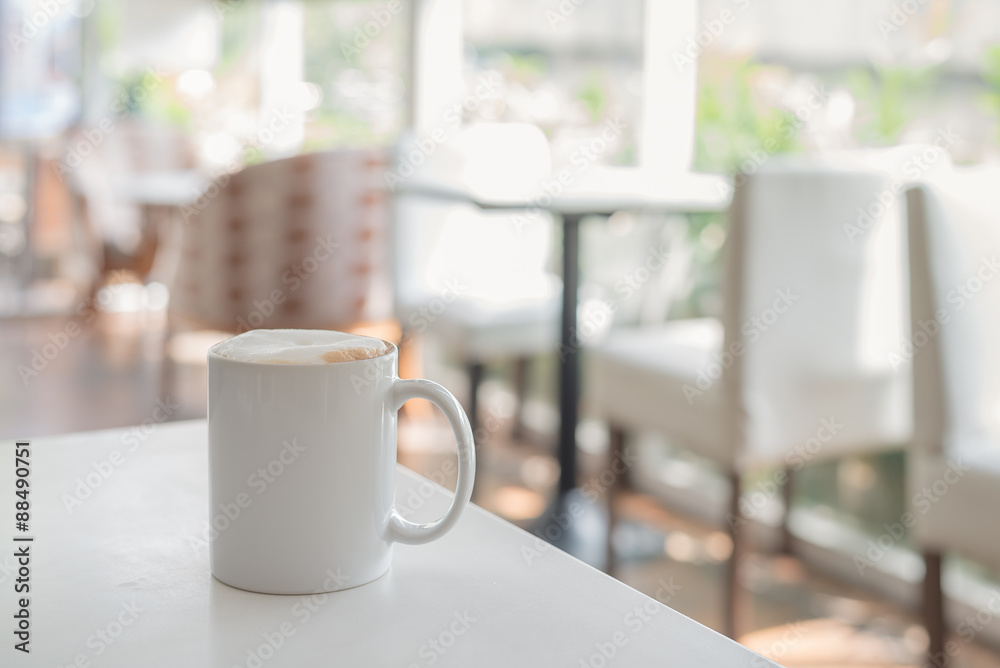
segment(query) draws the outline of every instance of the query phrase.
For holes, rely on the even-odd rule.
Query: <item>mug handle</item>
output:
[[[455,525],[471,498],[475,473],[475,447],[470,422],[465,412],[457,400],[447,389],[431,381],[420,379],[396,379],[391,391],[391,410],[398,411],[407,400],[418,398],[429,400],[441,410],[449,421],[456,438],[458,450],[458,471],[456,488],[452,504],[443,517],[431,523],[416,523],[404,519],[394,507],[389,518],[389,539],[395,542],[407,544],[422,544],[438,539]]]

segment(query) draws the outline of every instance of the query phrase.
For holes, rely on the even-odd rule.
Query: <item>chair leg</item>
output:
[[[474,361],[467,364],[467,370],[469,378],[468,415],[476,448],[476,484],[473,490],[473,496],[474,500],[479,497],[481,489],[483,467],[482,462],[482,454],[478,437],[478,401],[479,389],[484,373],[484,364]]]
[[[479,362],[468,362],[467,369],[469,385],[468,404],[467,409],[470,422],[474,436],[478,425],[478,402],[479,388],[483,378],[484,372],[484,365]]]
[[[781,553],[789,555],[793,554],[793,536],[789,527],[789,521],[794,491],[794,470],[791,468],[784,468],[785,479],[785,483],[782,488],[782,498],[784,506],[784,512],[781,520],[780,533],[780,549]]]
[[[944,601],[941,581],[942,555],[938,552],[924,552],[925,572],[923,591],[923,614],[924,622],[929,639],[928,654],[933,665],[941,665],[933,662],[943,660],[946,637],[944,611]]]
[[[732,472],[730,476],[731,498],[728,519],[728,526],[732,544],[732,551],[727,568],[723,633],[735,640],[746,631],[749,608],[749,591],[742,585],[739,575],[747,540],[746,522],[742,515],[741,504],[741,479],[738,473]]]
[[[606,572],[613,577],[616,577],[617,566],[616,553],[614,547],[614,535],[618,522],[618,517],[616,505],[621,492],[628,488],[627,470],[614,476],[611,484],[606,491],[607,512],[608,520],[606,542]],[[609,431],[610,445],[609,449],[608,466],[612,472],[616,472],[615,463],[619,460],[623,460],[625,437],[625,431],[614,425],[609,425]]]
[[[530,370],[530,359],[526,357],[522,357],[515,360],[514,373],[514,385],[516,400],[516,405],[514,418],[514,422],[512,428],[512,439],[516,441],[522,441],[525,439],[526,431],[523,418],[523,413],[526,400]]]
[[[172,339],[176,333],[176,327],[168,311],[165,317],[165,321],[161,351],[159,387],[159,397],[165,401],[169,399],[174,391],[176,366],[170,356],[170,344]]]

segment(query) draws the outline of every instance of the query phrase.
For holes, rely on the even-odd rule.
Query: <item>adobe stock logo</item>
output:
[[[399,0],[392,0],[384,7],[370,10],[369,13],[372,18],[362,26],[355,27],[353,39],[349,42],[341,42],[341,52],[347,62],[353,64],[356,57],[360,55],[373,41],[378,38],[389,25],[395,17],[403,12],[403,6]]]
[[[682,72],[689,66],[694,66],[696,61],[705,49],[710,47],[725,31],[726,27],[736,22],[737,16],[731,9],[723,9],[713,18],[704,20],[701,25],[701,29],[688,38],[683,52],[674,52],[673,59],[678,70]],[[748,9],[751,0],[732,0],[732,4],[742,11]]]
[[[636,605],[623,617],[623,624],[631,631],[631,635],[622,630],[617,631],[604,641],[594,642],[594,650],[589,656],[579,659],[578,668],[604,668],[611,665],[621,649],[627,645],[632,637],[636,636],[642,631],[663,611],[665,607],[683,588],[680,584],[675,583],[671,576],[668,583],[661,579],[657,582],[658,588],[654,594],[640,605]]]

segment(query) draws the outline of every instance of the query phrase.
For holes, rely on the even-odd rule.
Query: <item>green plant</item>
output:
[[[886,146],[896,144],[909,123],[916,117],[918,104],[937,76],[937,70],[933,68],[893,67],[877,67],[873,68],[857,68],[847,74],[847,83],[859,106],[857,137],[860,145]]]
[[[588,111],[593,122],[599,122],[603,116],[606,106],[606,96],[605,87],[599,74],[595,72],[591,72],[583,85],[577,93],[577,98],[584,104]]]
[[[119,92],[117,98],[121,105],[121,112],[126,115],[145,118],[152,121],[184,128],[190,128],[192,124],[192,110],[178,96],[173,88],[172,81],[166,78],[156,78],[147,70],[132,73],[122,77],[115,82]]]
[[[762,150],[769,154],[789,153],[798,150],[799,142],[797,136],[800,124],[792,111],[768,104],[760,89],[762,80],[786,76],[784,69],[741,61],[736,63],[710,63],[703,68],[699,84],[696,130],[695,168],[700,170],[722,172],[735,172],[752,155]]]
[[[986,90],[983,96],[985,103],[989,110],[995,114],[1000,115],[1000,45],[992,45],[986,49],[984,56],[985,60],[982,70],[982,75]],[[998,124],[998,139],[1000,139],[1000,124]]]
[[[516,81],[529,86],[537,85],[538,81],[544,78],[551,66],[546,57],[542,53],[527,52],[523,53],[503,51],[496,54],[503,56],[497,60],[506,61],[507,67],[506,75],[510,81]]]

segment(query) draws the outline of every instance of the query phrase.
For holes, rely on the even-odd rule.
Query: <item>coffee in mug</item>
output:
[[[222,342],[213,348],[215,354],[238,361],[277,364],[325,364],[363,360],[381,356],[389,353],[393,345],[379,339],[326,330],[259,330],[250,331]]]

